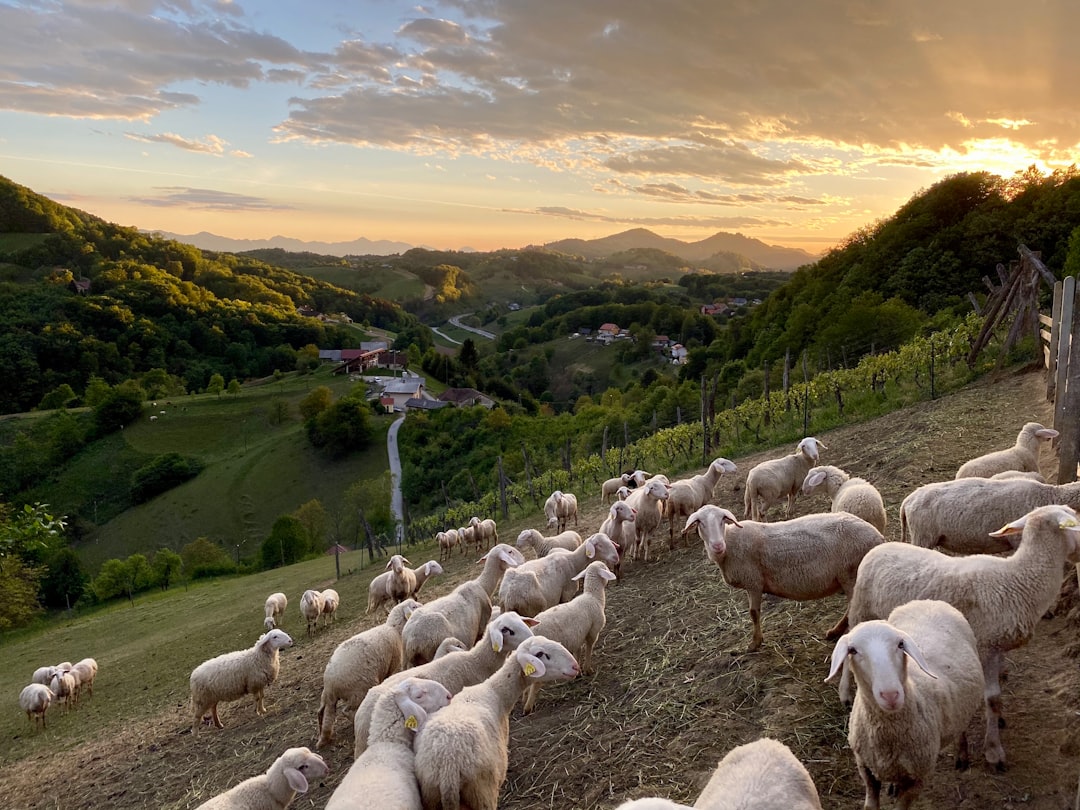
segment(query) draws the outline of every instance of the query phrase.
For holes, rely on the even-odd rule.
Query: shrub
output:
[[[198,475],[204,465],[200,460],[173,452],[157,456],[151,462],[135,471],[132,477],[130,493],[133,502],[137,504],[145,502]]]

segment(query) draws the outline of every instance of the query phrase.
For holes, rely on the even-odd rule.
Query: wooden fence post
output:
[[[501,455],[497,457],[501,508],[502,520],[509,520],[506,490],[506,479],[504,475]]]
[[[1064,408],[1066,397],[1066,379],[1072,334],[1072,327],[1075,298],[1075,277],[1064,278],[1059,323],[1059,333],[1056,349],[1057,353],[1055,375],[1055,407],[1053,427],[1061,433],[1061,427],[1064,420]]]
[[[1052,311],[1048,322],[1044,316],[1040,316],[1040,322],[1050,327],[1049,333],[1042,329],[1041,336],[1048,344],[1044,349],[1044,364],[1047,369],[1047,378],[1046,399],[1051,402],[1055,400],[1057,363],[1058,355],[1058,345],[1061,335],[1061,314],[1063,299],[1063,290],[1064,282],[1059,281],[1054,284]]]
[[[1067,277],[1064,284],[1060,344],[1067,344],[1066,361],[1062,362],[1063,352],[1059,352],[1058,383],[1056,391],[1055,414],[1055,426],[1060,432],[1058,451],[1059,459],[1057,484],[1075,482],[1077,473],[1078,445],[1080,437],[1077,415],[1080,411],[1080,329],[1076,317],[1075,294],[1075,277]]]

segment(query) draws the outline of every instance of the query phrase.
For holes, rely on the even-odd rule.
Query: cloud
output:
[[[549,206],[526,210],[514,210],[513,213],[533,213],[545,216],[581,221],[588,221],[640,227],[674,227],[724,229],[789,225],[788,221],[750,216],[723,217],[705,216],[638,217],[610,214],[556,206]]]
[[[164,133],[152,135],[144,135],[127,131],[125,137],[132,140],[148,143],[162,143],[171,145],[188,151],[208,154],[221,157],[226,151],[227,141],[215,135],[207,135],[203,140],[192,140],[173,133]],[[235,150],[229,154],[236,154]]]
[[[222,211],[281,211],[296,210],[291,206],[263,198],[208,189],[184,187],[157,187],[156,191],[160,192],[159,196],[150,197],[132,198],[131,201],[143,205],[158,207],[182,207],[201,210]]]

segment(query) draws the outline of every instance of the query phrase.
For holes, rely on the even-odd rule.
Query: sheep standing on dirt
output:
[[[463,689],[446,708],[431,717],[414,742],[416,773],[425,809],[470,807],[474,810],[496,810],[499,792],[508,768],[509,714],[528,684],[571,680],[580,673],[578,663],[564,646],[537,635],[527,639],[510,655],[499,670],[483,682]]]
[[[603,482],[601,486],[601,497],[600,504],[610,503],[613,498],[617,498],[617,493],[621,488],[626,486],[630,480],[629,475],[625,473],[618,477],[608,479]]]
[[[577,590],[574,577],[581,572],[594,560],[601,560],[613,571],[619,561],[619,553],[613,542],[606,535],[597,534],[590,537],[574,551],[555,553],[539,559],[527,561],[507,571],[499,588],[498,601],[503,611],[514,611],[523,616],[533,616],[548,608],[573,598]]]
[[[305,620],[307,628],[307,634],[310,638],[317,632],[319,619],[322,614],[323,606],[322,594],[318,591],[309,589],[303,592],[300,602],[300,612],[303,619]]]
[[[1040,618],[1057,601],[1065,562],[1080,563],[1080,523],[1074,510],[1064,506],[1052,505],[1038,508],[998,530],[997,535],[1022,535],[1018,548],[1009,558],[989,555],[951,556],[903,543],[887,543],[867,553],[859,570],[849,613],[852,623],[885,617],[896,607],[914,599],[940,599],[957,607],[969,622],[977,642],[983,669],[986,710],[985,756],[989,764],[1004,768],[1005,753],[1000,741],[1001,693],[1000,681],[1005,653],[1023,645],[1030,639]],[[846,670],[839,686],[842,701],[850,701],[850,677]]]
[[[650,479],[645,485],[632,491],[625,502],[634,512],[634,540],[630,548],[623,548],[624,555],[636,561],[640,554],[647,563],[649,557],[650,536],[662,522],[663,502],[669,498],[670,486],[664,480]]]
[[[749,471],[744,494],[744,517],[759,522],[766,522],[768,510],[786,496],[787,500],[786,518],[793,515],[796,496],[810,469],[818,463],[820,450],[828,448],[814,437],[806,437],[799,442],[794,452],[781,458],[761,462]]]
[[[538,558],[547,556],[555,548],[572,551],[581,545],[583,540],[579,532],[568,530],[556,535],[545,537],[537,529],[524,529],[519,535],[514,546],[520,549],[531,547]]]
[[[490,547],[499,542],[496,522],[492,519],[488,518],[482,520],[475,516],[470,521],[479,550],[485,550]]]
[[[462,549],[467,551],[470,546],[478,546],[476,537],[476,533],[472,526],[467,526],[456,529]]]
[[[1006,471],[1039,472],[1039,453],[1042,442],[1049,443],[1059,435],[1058,431],[1035,422],[1029,422],[1019,432],[1014,447],[985,454],[965,462],[957,472],[955,478],[980,477],[988,478],[995,474]]]
[[[287,749],[269,768],[264,774],[249,778],[227,791],[198,806],[195,810],[283,810],[291,804],[297,793],[307,793],[311,780],[320,778],[329,772],[329,768],[321,757],[305,747]]]
[[[457,529],[450,529],[436,533],[435,538],[440,550],[439,562],[449,560],[452,555],[453,548],[459,545],[461,554],[464,555],[466,551],[465,545],[461,543],[461,539]]]
[[[684,533],[697,526],[708,556],[717,566],[727,584],[747,591],[754,630],[749,652],[759,649],[763,641],[760,614],[762,595],[766,593],[799,601],[823,598],[842,591],[850,600],[857,584],[856,575],[865,554],[885,541],[880,532],[864,520],[848,513],[818,513],[772,524],[747,521],[740,523],[730,511],[713,505],[706,505],[689,517]],[[826,634],[827,639],[834,639],[844,632],[849,624],[847,611]]]
[[[356,760],[330,798],[325,810],[366,810],[371,807],[386,810],[421,810],[421,800],[414,767],[413,738],[426,724],[430,716],[449,705],[452,693],[436,681],[408,677],[381,697],[374,707],[368,747]]]
[[[371,613],[389,605],[406,599],[415,598],[429,577],[445,573],[439,562],[431,560],[416,569],[403,568],[400,580],[395,576],[393,571],[386,571],[373,578],[369,586],[367,613]],[[387,567],[391,566],[393,562],[392,558]]]
[[[278,592],[270,595],[265,601],[264,610],[265,617],[264,622],[264,627],[267,632],[276,628],[278,622],[283,616],[287,606],[288,600],[284,593]]]
[[[675,549],[675,536],[674,525],[677,517],[687,517],[712,499],[716,485],[723,473],[735,473],[738,467],[727,458],[719,457],[712,462],[705,473],[696,475],[689,479],[677,480],[670,485],[669,496],[664,503],[664,512],[669,518],[669,548]]]
[[[333,589],[326,589],[321,592],[323,601],[321,615],[326,619],[326,623],[333,624],[336,613],[340,603],[340,597],[337,591]]]
[[[608,516],[599,527],[598,533],[607,535],[620,551],[620,560],[613,570],[617,578],[621,578],[621,562],[624,557],[635,548],[636,536],[636,528],[635,524],[636,512],[630,505],[620,500],[611,505]]]
[[[55,671],[48,687],[54,695],[63,704],[65,713],[77,704],[77,685],[76,676],[72,675],[70,669],[64,670]]]
[[[488,621],[491,611],[490,595],[498,586],[504,572],[524,562],[522,553],[509,545],[500,543],[493,547],[482,559],[484,567],[480,575],[459,585],[450,593],[417,608],[405,627],[403,633],[406,666],[411,667],[430,661],[439,645],[444,639],[452,636],[470,644],[479,638]]]
[[[31,683],[22,689],[19,696],[19,704],[21,709],[26,712],[28,721],[34,723],[36,729],[38,719],[41,719],[42,729],[47,728],[45,716],[53,698],[53,693],[48,686],[38,683]]]
[[[403,654],[401,632],[408,618],[421,603],[411,599],[402,602],[391,610],[385,623],[356,634],[340,644],[331,655],[324,672],[320,707],[317,718],[319,733],[316,747],[321,748],[331,743],[338,702],[344,700],[349,709],[356,710],[369,689],[401,669]]]
[[[91,658],[84,658],[72,666],[72,673],[76,675],[79,682],[78,693],[80,700],[85,690],[89,696],[93,696],[93,686],[98,670],[98,665],[95,659]]]
[[[257,714],[266,714],[263,698],[265,689],[277,679],[280,665],[279,650],[293,645],[292,639],[279,628],[262,635],[252,648],[223,654],[202,663],[192,671],[190,678],[192,720],[192,733],[197,730],[205,714],[209,711],[214,725],[218,728],[223,728],[217,709],[219,703],[236,700],[247,694],[253,694]]]
[[[578,525],[578,508],[577,499],[575,495],[557,490],[546,500],[544,509],[547,520],[547,528],[562,532],[566,530],[570,518],[574,518],[575,529]]]
[[[806,495],[812,495],[824,488],[831,500],[831,511],[835,512],[846,511],[865,520],[884,534],[887,518],[883,500],[878,490],[862,478],[851,478],[847,472],[835,466],[827,465],[810,468],[802,484],[802,492]]]

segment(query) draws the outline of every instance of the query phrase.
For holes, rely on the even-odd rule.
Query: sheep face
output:
[[[266,647],[271,650],[277,650],[293,646],[293,641],[291,637],[283,631],[279,629],[273,629],[261,637],[258,644]]]
[[[322,757],[305,747],[288,749],[280,759],[282,766],[282,772],[290,788],[301,794],[308,792],[310,780],[320,778],[329,772],[329,768]]]
[[[397,574],[400,574],[408,561],[401,554],[396,554],[391,557],[386,566],[387,571],[391,569]]]
[[[811,460],[814,464],[818,461],[821,449],[828,449],[824,444],[814,437],[806,437],[800,441],[796,448],[796,452],[801,453]]]
[[[702,507],[689,516],[682,533],[687,535],[691,528],[696,527],[705,545],[706,552],[710,559],[718,566],[722,563],[726,548],[726,543],[724,535],[726,525],[742,526],[733,513],[726,509],[709,504]]]
[[[539,623],[534,619],[521,616],[514,611],[502,612],[488,624],[487,634],[493,650],[497,652],[509,651],[517,649],[523,641],[533,636],[531,628]]]
[[[1065,505],[1051,505],[1038,508],[1015,520],[996,531],[990,532],[990,536],[1011,538],[1019,534],[1024,537],[1042,534],[1049,531],[1059,531],[1065,546],[1065,554],[1068,561],[1075,564],[1080,564],[1080,518],[1075,510]]]
[[[440,564],[436,561],[432,560],[427,562],[423,567],[425,573],[428,577],[444,573],[444,570]]]
[[[396,704],[403,714],[406,727],[415,732],[419,731],[425,723],[429,715],[449,705],[453,696],[443,685],[433,680],[409,677],[394,687],[391,693]]]
[[[514,655],[523,673],[535,683],[570,680],[580,674],[580,666],[574,657],[562,644],[540,636],[534,636],[524,641]]]
[[[714,460],[710,465],[710,469],[717,474],[733,473],[737,471],[737,467],[735,463],[725,458],[721,457]]]
[[[826,680],[833,678],[847,661],[854,671],[862,689],[864,684],[880,710],[887,713],[895,713],[903,708],[906,700],[905,685],[907,681],[907,660],[912,660],[930,677],[935,678],[917,645],[909,635],[884,621],[875,620],[862,623],[839,639],[832,654],[830,674]]]
[[[609,536],[603,533],[597,533],[586,540],[583,545],[585,549],[585,555],[589,560],[597,559],[605,563],[610,568],[614,569],[619,563],[619,550]]]

